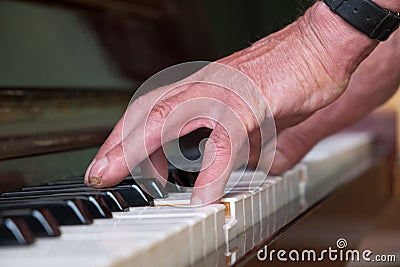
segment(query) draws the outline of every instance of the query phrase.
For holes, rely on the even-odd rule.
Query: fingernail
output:
[[[89,184],[90,186],[99,185],[101,182],[101,177],[99,177],[91,176],[89,179]]]
[[[203,205],[203,200],[198,197],[195,196],[195,198],[194,196],[191,200],[191,205],[194,206],[198,206]]]
[[[93,160],[87,168],[85,175],[85,184],[89,185],[89,175],[92,167],[96,161],[96,159],[93,159]]]
[[[107,169],[108,163],[108,159],[105,157],[104,157],[99,160],[96,161],[93,165],[90,171],[89,178],[89,184],[92,185],[98,185],[100,184],[104,174],[106,167]]]

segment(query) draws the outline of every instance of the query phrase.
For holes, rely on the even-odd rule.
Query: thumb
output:
[[[319,134],[318,131],[308,130],[308,126],[302,123],[294,127],[288,128],[283,131],[279,135],[277,139],[277,145],[274,159],[271,168],[270,172],[273,174],[281,174],[295,165],[299,161],[303,158],[306,153],[322,138]],[[270,151],[266,151],[265,152],[263,148],[263,155]]]

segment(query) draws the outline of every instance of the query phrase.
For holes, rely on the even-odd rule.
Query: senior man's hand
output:
[[[191,99],[202,98],[210,98],[219,100],[227,105],[226,109],[212,104],[192,105],[172,118],[170,125],[181,127],[180,136],[201,127],[213,129],[209,140],[206,144],[203,161],[209,164],[199,173],[192,196],[192,204],[215,203],[222,195],[224,187],[235,164],[235,160],[240,153],[247,134],[251,135],[266,117],[268,107],[260,99],[265,98],[269,104],[279,130],[292,126],[304,120],[316,111],[332,103],[344,92],[352,74],[363,60],[374,50],[378,43],[356,30],[336,15],[322,2],[317,2],[305,15],[284,29],[257,42],[250,47],[218,61],[247,75],[259,89],[251,86],[244,86],[230,92],[218,90],[211,84],[195,84],[172,87],[167,86],[153,91],[137,99],[128,109],[125,116],[130,118],[125,122],[121,119],[88,168],[85,177],[87,183],[97,187],[106,187],[117,183],[130,173],[123,152],[129,155],[129,167],[145,162],[148,154],[162,177],[166,175],[166,161],[160,148],[164,141],[161,137],[161,129],[165,122],[179,105]],[[395,11],[400,9],[400,0],[392,1],[376,0],[380,4]],[[235,77],[223,75],[227,73],[205,73],[199,75],[218,75],[235,85]],[[201,116],[203,110],[208,110],[216,120],[202,117],[187,123],[189,118]],[[170,130],[171,137],[176,135],[173,127],[166,127],[166,136]],[[140,110],[152,107],[148,117]],[[129,149],[124,151],[123,143],[129,143]],[[229,109],[239,116],[230,116]],[[246,99],[246,105],[242,100],[243,95]]]

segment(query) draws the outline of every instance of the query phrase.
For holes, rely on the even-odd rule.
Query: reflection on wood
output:
[[[2,130],[0,134],[0,160],[6,159],[81,148],[91,147],[100,145],[104,140],[125,109],[133,92],[128,90],[94,90],[31,89],[0,89],[0,121]]]

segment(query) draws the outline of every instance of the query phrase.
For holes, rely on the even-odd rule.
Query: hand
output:
[[[217,62],[232,67],[221,71],[211,72],[207,70],[193,74],[207,80],[216,77],[221,82],[226,81],[235,88],[228,90],[209,84],[185,84],[177,87],[168,86],[157,89],[137,99],[128,109],[125,114],[125,128],[123,119],[119,122],[90,165],[85,176],[86,182],[97,187],[106,187],[117,183],[129,174],[128,170],[142,162],[142,168],[156,170],[158,176],[166,176],[166,160],[160,148],[164,142],[202,127],[207,127],[213,130],[206,144],[202,169],[196,182],[192,197],[192,204],[198,204],[216,202],[222,195],[224,186],[246,142],[247,136],[257,135],[258,128],[269,113],[264,99],[268,102],[279,130],[295,125],[308,117],[317,110],[328,105],[338,98],[344,91],[352,74],[358,66],[378,44],[353,28],[331,12],[325,4],[318,2],[302,17],[281,31],[259,41],[247,48]],[[243,86],[234,86],[241,80],[225,71],[227,69],[233,69],[247,75],[256,86],[246,82]],[[207,110],[213,119],[203,118],[202,110]],[[226,104],[223,108],[214,105],[215,100]],[[211,102],[196,102],[196,99],[215,99]],[[192,103],[184,109],[180,106],[184,103]],[[161,137],[162,129],[167,137],[164,141]],[[127,155],[130,160],[125,161],[124,148]],[[148,168],[149,162],[153,164],[154,168]],[[163,125],[168,120],[167,126]]]

